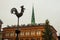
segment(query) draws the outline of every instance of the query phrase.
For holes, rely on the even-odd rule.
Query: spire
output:
[[[31,24],[34,25],[35,25],[35,21],[34,10],[34,5],[32,8],[32,13]]]

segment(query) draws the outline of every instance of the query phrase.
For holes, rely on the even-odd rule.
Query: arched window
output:
[[[6,33],[5,36],[9,36],[9,33]]]
[[[39,30],[35,33],[40,36],[41,35],[41,31]]]
[[[14,33],[12,32],[11,31],[10,36],[14,36]]]
[[[31,35],[35,35],[35,31],[31,31]]]
[[[30,35],[30,32],[25,32],[25,35],[28,36]]]
[[[20,36],[24,36],[24,32],[20,32]]]

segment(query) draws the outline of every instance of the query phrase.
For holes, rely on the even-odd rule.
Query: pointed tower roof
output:
[[[34,6],[32,6],[32,13],[31,24],[34,25],[35,25],[35,19],[34,10]]]

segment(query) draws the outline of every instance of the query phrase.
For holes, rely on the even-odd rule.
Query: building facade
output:
[[[43,23],[42,25],[40,24],[38,25],[31,25],[23,26],[25,25],[19,26],[19,29],[20,33],[18,34],[19,40],[43,40],[43,37],[42,36],[45,29],[43,28],[45,27]],[[16,35],[15,31],[17,26],[11,26],[13,27],[7,26],[9,27],[3,28],[3,40],[15,40],[16,39]],[[52,29],[54,39],[57,40],[57,36],[56,32],[57,32],[51,25],[51,31]]]

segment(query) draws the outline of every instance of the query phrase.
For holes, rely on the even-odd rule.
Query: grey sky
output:
[[[8,25],[16,25],[17,23],[17,17],[14,15],[10,13],[10,10],[14,7],[18,9],[18,12],[20,12],[20,6],[23,5],[24,5],[25,9],[26,8],[24,13],[22,17],[20,19],[20,25],[23,24],[27,24],[31,23],[31,20],[32,8],[33,3],[34,5],[35,17],[37,25],[39,23],[44,23],[47,18],[49,20],[51,25],[53,25],[55,29],[56,29],[59,34],[60,30],[59,27],[60,29],[60,0],[0,0],[0,18],[3,22],[4,23],[3,26],[4,27]]]

